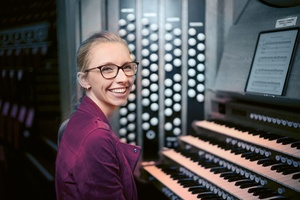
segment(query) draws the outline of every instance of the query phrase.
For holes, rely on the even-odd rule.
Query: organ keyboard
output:
[[[246,123],[247,120],[242,117],[232,115],[227,118],[212,118],[208,120],[196,121],[192,124],[195,133],[178,137],[178,147],[173,149],[167,148],[160,149],[160,160],[154,164],[150,165],[145,165],[142,169],[142,176],[147,180],[152,182],[170,199],[285,199],[297,199],[300,195],[300,146],[299,133],[300,123],[293,126],[284,127],[283,130],[271,128],[267,132],[267,126],[257,122]],[[239,124],[228,121],[238,117],[240,122]],[[296,124],[299,118],[298,114],[297,116],[292,118]],[[248,110],[246,116],[250,117],[248,106],[243,107]],[[241,106],[240,104],[235,104],[235,109]],[[248,127],[243,124],[252,125]]]

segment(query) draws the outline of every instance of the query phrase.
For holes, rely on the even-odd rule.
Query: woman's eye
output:
[[[107,66],[105,66],[101,68],[101,71],[104,72],[108,72],[113,71],[113,67]]]
[[[132,66],[131,65],[127,65],[122,68],[126,70],[131,70],[132,68]]]

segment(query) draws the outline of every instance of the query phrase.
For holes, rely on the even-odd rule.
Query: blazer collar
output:
[[[101,120],[107,124],[110,124],[109,121],[101,109],[102,108],[99,108],[95,102],[91,100],[88,96],[84,96],[86,97],[83,97],[82,101],[79,106],[78,109],[80,111],[86,112],[91,114],[95,116],[95,117],[99,117]]]

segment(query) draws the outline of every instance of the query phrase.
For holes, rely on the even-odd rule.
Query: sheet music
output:
[[[250,74],[247,85],[246,92],[252,92],[268,94],[275,95],[282,95],[283,90],[289,67],[297,35],[298,29],[292,29],[283,31],[269,32],[261,33],[258,42]]]

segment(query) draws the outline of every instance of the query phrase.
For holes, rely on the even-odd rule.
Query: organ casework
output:
[[[178,146],[171,148],[165,147],[160,150],[160,159],[154,162],[142,162],[142,178],[153,184],[170,199],[225,199],[229,200],[238,199],[295,199],[300,197],[300,95],[299,90],[300,80],[299,24],[294,21],[297,17],[274,19],[272,27],[269,23],[270,19],[255,26],[242,17],[239,22],[230,29],[214,87],[212,97],[209,101],[209,113],[206,119],[193,121],[191,125],[194,131],[181,135],[177,138]],[[244,15],[249,14],[246,7]],[[288,13],[292,13],[294,9],[290,9]]]

